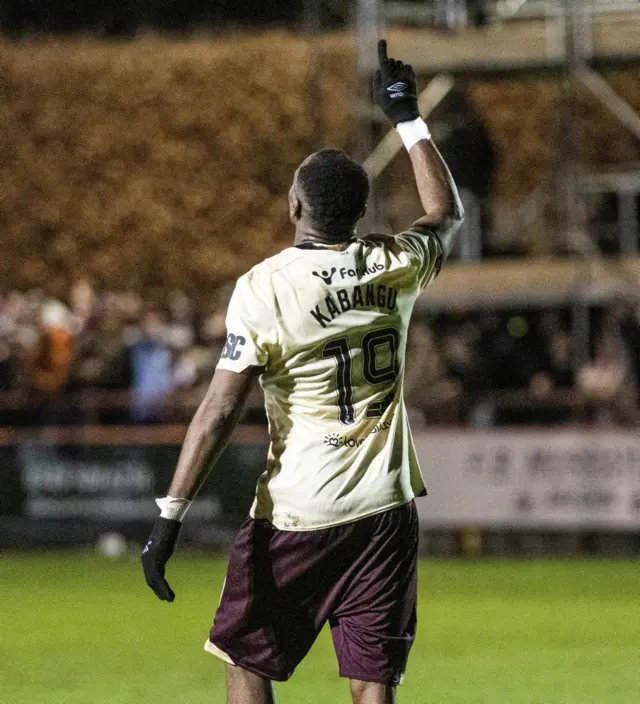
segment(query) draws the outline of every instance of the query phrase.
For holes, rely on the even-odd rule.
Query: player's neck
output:
[[[294,246],[307,245],[311,245],[324,246],[338,249],[348,247],[354,236],[354,232],[336,233],[329,235],[318,230],[299,223],[296,227],[296,231],[294,241]]]

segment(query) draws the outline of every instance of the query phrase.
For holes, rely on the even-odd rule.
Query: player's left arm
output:
[[[165,578],[165,566],[176,547],[184,514],[202,486],[214,465],[226,447],[243,411],[247,399],[251,392],[258,374],[262,369],[251,367],[240,373],[223,369],[217,369],[206,394],[189,426],[167,497],[157,501],[163,513],[157,518],[141,559],[147,584],[161,600],[172,602],[176,596]]]

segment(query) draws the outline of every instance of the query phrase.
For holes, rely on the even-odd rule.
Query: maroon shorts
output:
[[[393,685],[400,683],[414,638],[416,625],[418,519],[414,502],[349,524],[321,530],[302,532],[276,530],[268,521],[247,519],[238,533],[231,552],[225,584],[209,641],[236,665],[271,680],[286,681],[310,649],[323,625],[329,620],[341,677]]]

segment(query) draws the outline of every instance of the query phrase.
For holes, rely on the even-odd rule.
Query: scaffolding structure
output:
[[[394,49],[421,74],[437,75],[423,95],[423,115],[445,97],[456,76],[467,76],[469,72],[508,75],[521,72],[552,71],[564,82],[563,127],[558,133],[556,152],[560,158],[555,198],[557,211],[563,214],[563,233],[558,233],[559,247],[586,255],[598,255],[598,247],[588,235],[585,220],[585,203],[588,196],[614,186],[619,206],[620,252],[626,256],[638,256],[638,211],[635,198],[640,191],[640,170],[607,175],[587,173],[576,157],[575,126],[581,118],[578,106],[578,87],[585,88],[611,112],[624,128],[640,139],[640,118],[597,70],[609,66],[640,66],[640,1],[618,0],[547,0],[504,0],[488,3],[492,17],[509,17],[509,23],[496,34],[490,30],[473,30],[454,36],[425,35],[425,30],[406,29],[394,34]],[[358,68],[362,86],[368,86],[375,64],[375,38],[381,34],[384,18],[389,15],[397,21],[401,17],[431,21],[436,3],[384,3],[379,0],[359,0],[357,16]],[[361,156],[368,154],[365,165],[374,182],[400,148],[399,141],[387,136],[373,151],[372,123],[378,118],[376,112],[365,109],[360,114]],[[370,100],[365,87],[361,104],[368,105]],[[450,87],[442,92],[435,88],[444,84]],[[428,94],[438,93],[435,104]]]
[[[556,239],[560,249],[572,251],[578,258],[536,262],[529,260],[498,265],[478,262],[461,262],[447,282],[439,282],[423,302],[424,309],[443,310],[449,306],[470,308],[563,305],[571,308],[578,353],[576,363],[588,356],[589,334],[589,307],[623,297],[640,299],[639,215],[640,169],[590,174],[579,161],[574,127],[581,118],[578,103],[578,89],[586,88],[628,130],[640,140],[640,117],[598,71],[610,67],[640,67],[640,0],[502,0],[487,3],[489,28],[473,29],[455,34],[437,34],[431,31],[425,42],[425,30],[415,26],[432,25],[436,3],[396,3],[379,0],[359,0],[357,16],[358,68],[362,86],[368,85],[375,66],[375,38],[381,35],[385,21],[403,25],[393,33],[393,49],[419,73],[435,76],[420,98],[422,114],[426,116],[451,89],[457,77],[471,74],[498,75],[529,75],[536,72],[550,72],[563,81],[563,129],[558,131],[556,151],[560,158],[555,193],[556,211],[563,215]],[[595,241],[589,234],[586,221],[586,203],[591,194],[614,193],[618,201],[620,259],[604,260]],[[373,183],[402,146],[392,132],[373,148],[373,123],[379,118],[374,111],[362,110],[359,116],[365,167]],[[467,247],[467,251],[478,251],[477,247]],[[514,288],[514,280],[524,284]]]

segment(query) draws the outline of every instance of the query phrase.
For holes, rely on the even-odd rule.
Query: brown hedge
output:
[[[340,84],[346,66],[328,60],[321,94],[312,96],[307,89],[307,48],[305,43],[281,34],[269,38],[183,43],[151,39],[119,44],[80,43],[0,46],[0,131],[4,139],[0,153],[0,215],[6,255],[0,258],[0,276],[5,285],[46,286],[54,290],[66,290],[68,278],[83,274],[105,284],[120,286],[186,286],[199,290],[233,277],[266,254],[276,251],[290,236],[285,199],[293,171],[303,157],[323,140],[342,147],[349,143],[351,105],[343,99],[330,101],[322,96]],[[324,140],[313,132],[312,110],[324,124]]]
[[[184,287],[203,294],[290,242],[291,232],[286,213],[286,195],[293,170],[305,155],[322,145],[353,147],[355,127],[353,44],[349,36],[328,38],[312,56],[305,40],[279,32],[264,36],[178,42],[154,38],[121,43],[0,43],[0,222],[4,245],[0,265],[0,287],[42,286],[57,294],[67,290],[69,279],[84,275],[103,285],[126,287]],[[473,82],[470,91],[497,145],[502,163],[495,186],[498,197],[519,199],[536,186],[551,187],[556,162],[553,139],[560,84],[550,79],[535,81]],[[638,158],[638,145],[589,98],[582,102],[590,120],[583,136],[584,157],[596,163]],[[615,74],[615,86],[640,109],[637,74]],[[316,61],[316,85],[309,87],[309,56]],[[400,187],[386,179],[381,190],[389,192]]]

